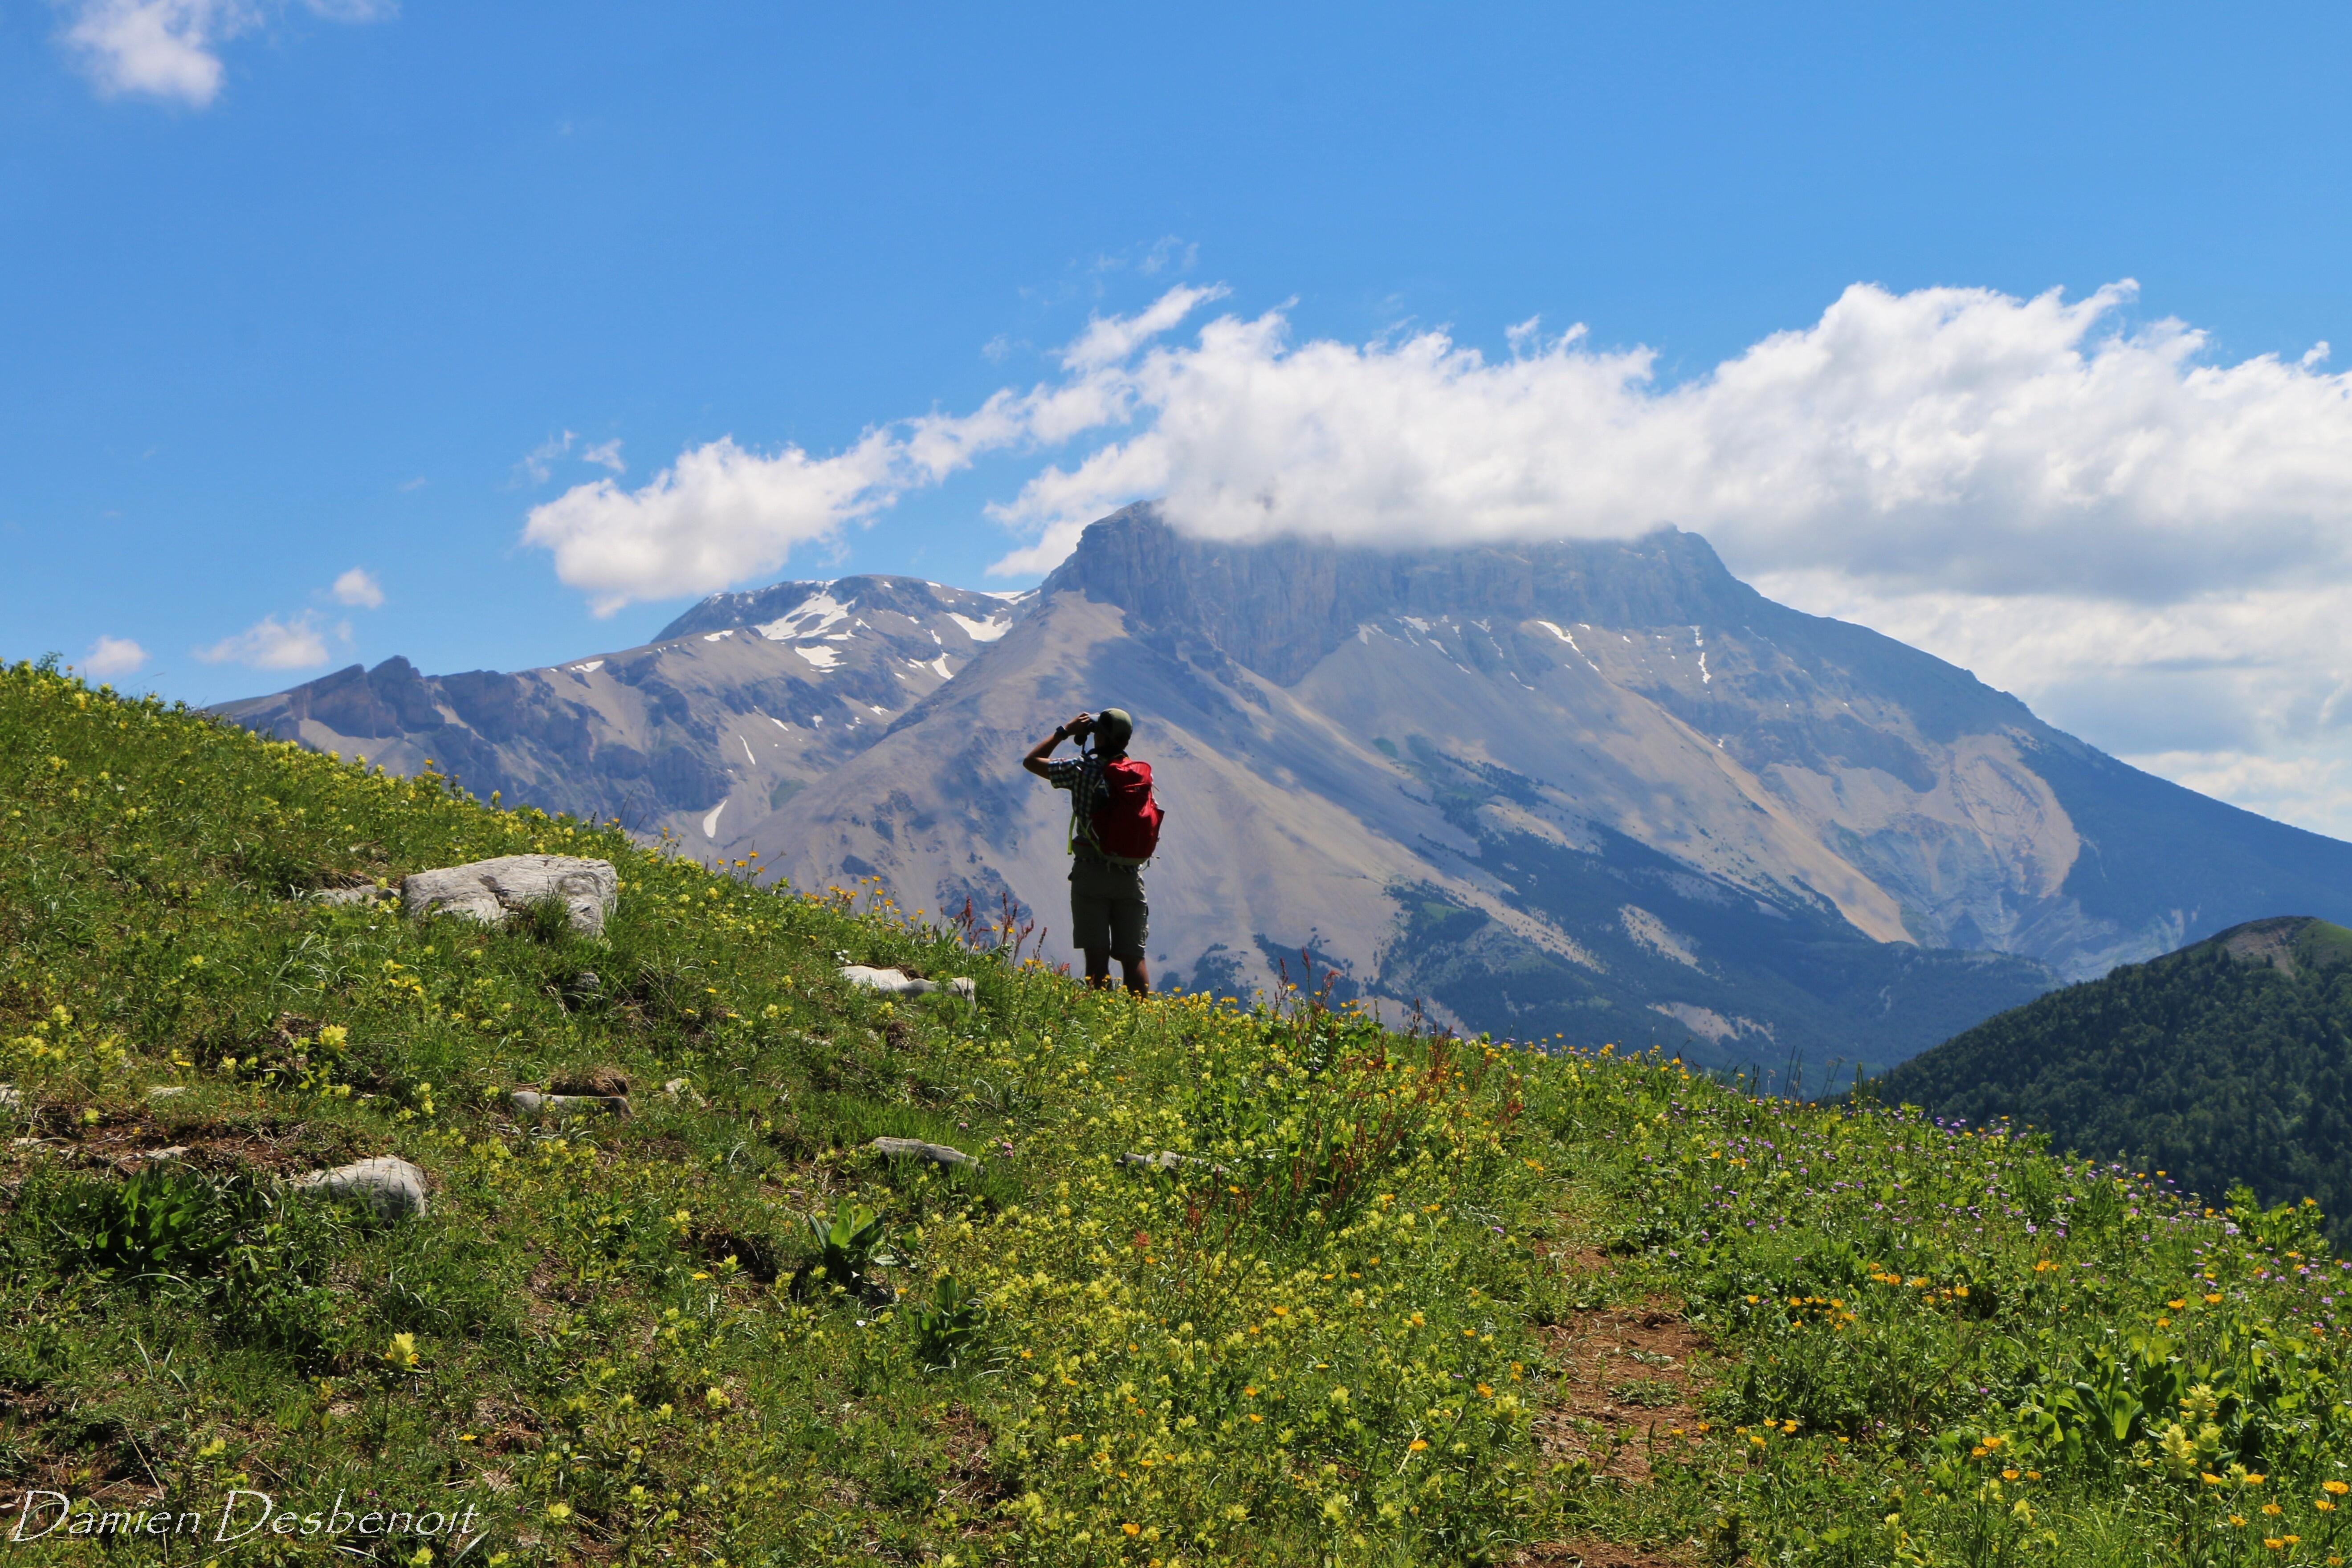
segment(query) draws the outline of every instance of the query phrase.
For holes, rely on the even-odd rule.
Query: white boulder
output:
[[[852,964],[840,969],[841,976],[854,985],[899,995],[921,995],[944,989],[951,994],[968,1000],[976,998],[976,983],[968,977],[955,977],[943,984],[930,980],[912,977],[895,968],[879,968]]]
[[[426,1212],[426,1183],[425,1172],[411,1163],[394,1156],[380,1156],[296,1178],[295,1186],[339,1197],[357,1197],[368,1202],[383,1217],[393,1218]]]
[[[606,860],[549,855],[517,855],[412,874],[402,879],[401,893],[404,911],[416,919],[437,913],[461,914],[488,924],[502,924],[518,912],[552,896],[568,906],[572,929],[590,936],[600,935],[617,896],[618,880],[614,867]]]

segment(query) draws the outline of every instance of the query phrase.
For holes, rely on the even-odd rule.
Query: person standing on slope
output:
[[[1074,859],[1070,875],[1073,944],[1083,952],[1088,982],[1100,988],[1108,984],[1109,959],[1118,958],[1128,991],[1140,996],[1150,991],[1146,952],[1149,911],[1140,870],[1155,853],[1162,812],[1154,796],[1150,764],[1126,755],[1134,725],[1128,712],[1113,707],[1097,715],[1083,712],[1033,747],[1024,759],[1024,767],[1073,795],[1068,846]],[[1051,753],[1065,738],[1084,741],[1091,735],[1094,748],[1076,757],[1049,761]]]

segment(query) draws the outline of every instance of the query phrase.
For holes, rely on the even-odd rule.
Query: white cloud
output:
[[[142,95],[175,100],[200,109],[218,96],[225,74],[219,49],[226,43],[264,26],[273,12],[284,9],[284,0],[51,0],[65,15],[60,37],[98,89],[104,95]],[[299,0],[305,11],[332,20],[364,23],[395,14],[394,0]]]
[[[625,464],[621,457],[622,440],[616,437],[584,448],[581,455],[583,462],[605,468],[616,475],[625,471]]]
[[[999,515],[1047,547],[1016,559],[1033,569],[1087,520],[1137,496],[1158,493],[1180,527],[1219,538],[1306,531],[1370,542],[1629,534],[1666,521],[1703,532],[1748,570],[1828,567],[1874,580],[2014,593],[2062,581],[2078,591],[2156,602],[2221,581],[2251,584],[2305,573],[2315,556],[2352,568],[2352,380],[2265,356],[2226,366],[2204,363],[2202,335],[2173,321],[2124,331],[2115,324],[2133,289],[2123,283],[2069,304],[2054,292],[2023,300],[1984,290],[1849,289],[1811,328],[1778,333],[1692,383],[1657,387],[1650,350],[1596,350],[1578,329],[1545,342],[1515,330],[1522,352],[1494,361],[1434,331],[1366,345],[1291,341],[1282,315],[1213,321],[1197,340],[1117,360],[1135,432],[1036,477]],[[1065,361],[1079,372],[1122,352],[1119,321],[1096,322]]]
[[[576,434],[567,429],[557,436],[551,437],[525,455],[517,465],[517,471],[534,484],[543,484],[551,479],[554,462],[567,455],[577,439]]]
[[[1126,359],[1142,344],[1172,328],[1199,304],[1224,297],[1228,289],[1219,285],[1204,287],[1180,286],[1171,289],[1140,313],[1130,317],[1097,317],[1090,321],[1085,332],[1064,351],[1061,361],[1066,368],[1083,372]]]
[[[92,646],[83,661],[82,669],[88,675],[106,679],[132,674],[144,666],[149,656],[144,648],[134,640],[102,634]]]
[[[1119,361],[1139,344],[1175,325],[1193,305],[1223,290],[1179,287],[1136,318],[1097,319],[1063,359],[1076,373],[1058,384],[998,392],[968,416],[929,415],[868,431],[850,449],[819,458],[793,445],[768,455],[745,449],[729,437],[688,449],[643,488],[627,491],[608,479],[575,487],[530,512],[522,540],[552,552],[559,579],[589,593],[596,614],[607,615],[632,602],[709,591],[781,566],[793,548],[831,541],[894,503],[906,490],[937,484],[989,451],[1060,442],[1133,417],[1136,394]],[[569,431],[538,454],[551,461],[573,438]]]
[[[340,574],[333,582],[331,591],[337,602],[343,605],[370,608],[381,607],[385,599],[380,582],[373,574],[362,568],[354,567]]]
[[[233,662],[261,669],[299,669],[325,664],[331,657],[324,632],[316,616],[307,612],[285,621],[270,615],[241,633],[196,652],[196,657],[208,663]]]
[[[893,500],[902,458],[895,444],[878,431],[841,455],[817,459],[791,446],[770,457],[748,452],[727,437],[688,451],[637,491],[624,490],[609,478],[574,488],[531,510],[523,538],[553,552],[558,577],[590,593],[597,614],[610,614],[630,602],[710,590],[780,564],[794,546],[832,538],[846,523],[869,515]]]

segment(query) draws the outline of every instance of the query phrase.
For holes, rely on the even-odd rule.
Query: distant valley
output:
[[[1052,933],[1064,923],[1064,800],[1019,771],[1024,745],[1079,707],[1129,707],[1170,813],[1162,858],[1150,868],[1154,967],[1162,980],[1244,996],[1310,964],[1393,1016],[1417,1001],[1441,1022],[1515,1037],[1668,1046],[1693,1062],[1811,1075],[1885,1067],[2042,992],[2284,908],[2352,920],[2352,847],[2258,817],[2144,774],[2041,722],[2021,702],[1886,637],[1774,605],[1735,579],[1699,537],[1665,529],[1638,540],[1384,552],[1302,539],[1239,546],[1190,539],[1139,506],[1094,524],[1073,556],[1032,595],[988,595],[887,575],[788,584],[704,600],[647,646],[519,674],[421,675],[398,659],[222,709],[255,729],[408,772],[431,757],[481,795],[610,817],[703,858],[746,857],[806,888],[879,876],[910,910],[1020,906]]]

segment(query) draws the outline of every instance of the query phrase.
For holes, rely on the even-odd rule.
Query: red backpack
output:
[[[1103,784],[1094,801],[1090,825],[1094,845],[1106,859],[1118,865],[1142,866],[1155,854],[1163,812],[1154,795],[1150,765],[1139,760],[1121,757],[1102,763]]]

